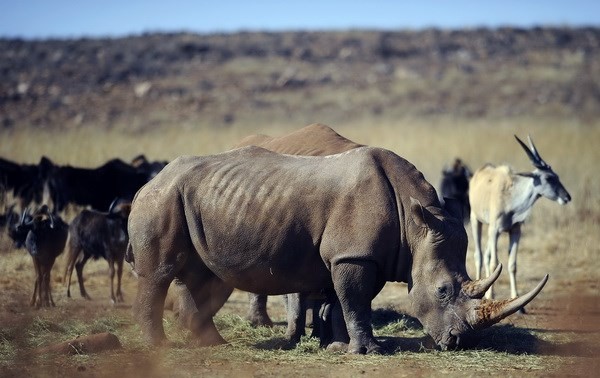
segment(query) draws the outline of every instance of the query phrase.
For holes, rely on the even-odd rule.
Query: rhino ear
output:
[[[423,228],[427,228],[428,226],[426,219],[426,209],[423,208],[421,204],[416,198],[410,197],[411,203],[411,213],[412,219],[416,225]]]
[[[443,225],[440,220],[436,218],[436,216],[423,207],[419,201],[411,196],[411,214],[413,222],[419,227],[434,230],[439,230],[443,228]]]

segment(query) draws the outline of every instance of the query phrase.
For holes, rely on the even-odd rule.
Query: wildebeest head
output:
[[[419,235],[412,244],[413,257],[411,278],[409,284],[409,294],[415,315],[422,323],[426,331],[442,349],[472,346],[477,340],[477,330],[490,326],[517,311],[535,297],[541,290],[547,280],[547,275],[538,286],[526,295],[510,300],[497,301],[481,299],[487,290],[500,275],[501,265],[487,278],[472,282],[466,271],[467,234],[460,219],[436,207],[423,207],[418,201],[413,199],[410,210],[415,234]]]
[[[50,211],[47,205],[43,205],[32,214],[29,208],[24,209],[19,222],[9,229],[9,235],[14,242],[15,247],[20,248],[27,245],[28,240],[32,239],[32,233],[43,233],[60,227],[65,228],[68,226],[62,221],[62,219]],[[32,254],[35,254],[36,249],[28,248]]]
[[[128,236],[127,223],[131,209],[131,202],[129,201],[117,198],[113,201],[109,207],[108,214],[108,218],[116,220],[119,222],[121,230]]]
[[[442,171],[442,177],[440,185],[440,190],[443,203],[446,208],[446,198],[454,199],[460,202],[463,208],[463,216],[465,220],[467,220],[470,212],[468,193],[469,189],[469,182],[472,176],[472,173],[470,169],[460,158],[456,158],[451,166],[452,167],[445,167]]]
[[[20,220],[16,223],[10,222],[8,226],[8,231],[9,237],[13,240],[15,248],[23,248],[27,235],[31,228],[33,219],[30,213],[30,209],[26,208],[21,215]]]

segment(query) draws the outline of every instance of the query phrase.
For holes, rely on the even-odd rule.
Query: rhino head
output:
[[[482,299],[486,291],[500,275],[501,265],[487,278],[474,281],[470,279],[466,271],[466,255],[468,238],[460,217],[451,215],[436,207],[423,207],[417,200],[411,199],[412,235],[411,248],[413,255],[411,274],[409,281],[409,294],[414,314],[423,325],[425,330],[442,350],[473,346],[478,340],[477,331],[490,326],[517,311],[528,303],[540,292],[547,281],[548,275],[530,292],[518,298],[503,300],[492,300]]]

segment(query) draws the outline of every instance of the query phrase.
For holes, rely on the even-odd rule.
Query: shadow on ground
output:
[[[518,327],[508,324],[499,324],[491,327],[480,332],[481,340],[472,350],[486,350],[517,355],[521,354],[559,356],[584,357],[593,357],[600,354],[600,347],[583,341],[560,343],[549,342],[538,337],[533,333],[545,332],[545,330]],[[372,323],[375,330],[383,330],[384,335],[376,338],[389,353],[408,352],[424,352],[436,349],[434,342],[429,336],[385,336],[385,328],[393,324],[398,324],[398,333],[406,331],[410,333],[422,332],[422,324],[415,318],[391,309],[375,309],[372,315]],[[294,348],[295,344],[282,337],[277,337],[255,344],[256,348],[269,350],[276,349],[289,350]]]

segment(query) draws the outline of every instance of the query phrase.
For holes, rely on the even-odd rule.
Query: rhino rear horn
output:
[[[471,281],[465,282],[462,286],[462,291],[469,297],[475,299],[481,299],[487,291],[499,277],[502,270],[502,264],[498,264],[496,268],[492,274],[486,278],[483,278],[475,281]]]

